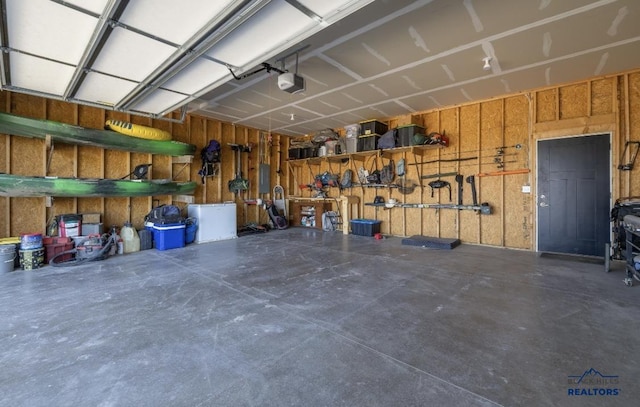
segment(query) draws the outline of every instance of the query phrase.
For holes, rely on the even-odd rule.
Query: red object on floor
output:
[[[48,264],[49,260],[59,254],[63,252],[72,250],[74,245],[72,241],[69,243],[49,244],[45,245],[46,252],[45,253],[45,263]],[[70,260],[74,258],[74,254],[68,253],[57,258],[55,262],[62,262]]]

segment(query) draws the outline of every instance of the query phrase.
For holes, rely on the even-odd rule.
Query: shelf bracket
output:
[[[54,145],[53,140],[51,135],[47,134],[45,138],[45,143],[47,154],[47,159],[45,171],[45,176],[49,175],[49,171],[51,163],[54,150]]]

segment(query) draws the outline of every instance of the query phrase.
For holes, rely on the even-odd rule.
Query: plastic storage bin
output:
[[[177,224],[153,225],[155,248],[161,251],[176,248],[180,248],[185,246],[185,224],[181,223]]]
[[[73,237],[82,235],[82,219],[81,215],[73,214],[65,214],[63,215],[59,215],[58,220],[59,232],[59,236],[64,237]]]
[[[45,248],[44,263],[48,264],[51,259],[57,255],[64,252],[73,250],[74,245],[73,241],[68,243],[60,243],[48,244],[44,246]],[[61,256],[56,259],[56,263],[68,261],[75,257],[73,253],[68,253]]]
[[[300,159],[301,157],[301,149],[299,148],[290,148],[288,151],[288,159],[291,160]]]
[[[398,146],[409,146],[414,145],[414,134],[425,134],[425,128],[414,124],[409,125],[401,126],[397,127],[398,133]]]
[[[378,141],[381,135],[375,134],[368,135],[363,135],[358,137],[357,146],[357,151],[369,151],[377,149]]]
[[[358,137],[351,137],[350,138],[346,138],[345,142],[346,144],[346,153],[349,154],[357,152]]]
[[[384,123],[374,120],[360,122],[360,135],[380,134],[379,135],[386,133],[388,130],[388,125]]]
[[[360,134],[360,125],[358,124],[351,124],[353,125],[348,125],[344,127],[345,133],[345,137],[348,138],[357,138]]]
[[[380,233],[380,227],[381,221],[377,220],[363,219],[354,219],[350,220],[351,228],[351,233],[355,235],[366,236],[373,236],[377,233]]]
[[[317,157],[318,156],[318,152],[317,148],[313,147],[302,147],[304,148],[300,148],[300,157],[301,159]]]
[[[103,233],[103,223],[84,223],[83,221],[82,226],[82,234],[84,235],[88,235],[97,234],[102,235]]]

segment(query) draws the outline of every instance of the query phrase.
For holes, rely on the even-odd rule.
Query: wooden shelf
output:
[[[324,161],[323,157],[313,157],[305,159],[308,165],[319,165]]]
[[[327,162],[339,162],[344,163],[351,159],[351,154],[341,154],[339,155],[331,155],[323,157]]]
[[[414,146],[410,146],[398,147],[390,149],[382,149],[362,151],[347,154],[333,155],[292,160],[288,160],[291,165],[300,166],[306,163],[310,165],[318,165],[323,162],[340,162],[344,163],[347,160],[364,161],[371,156],[376,155],[387,158],[391,158],[393,154],[401,152],[410,152],[413,154],[423,156],[426,151],[446,147],[441,145],[418,145]]]
[[[411,151],[413,154],[422,156],[424,155],[426,151],[436,149],[442,148],[446,148],[446,146],[441,145],[437,144],[439,145],[421,145],[411,146],[409,147]]]

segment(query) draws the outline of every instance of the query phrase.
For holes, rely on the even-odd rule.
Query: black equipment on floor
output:
[[[274,228],[282,230],[288,228],[288,223],[286,219],[279,211],[276,205],[272,202],[266,206],[266,210]]]

